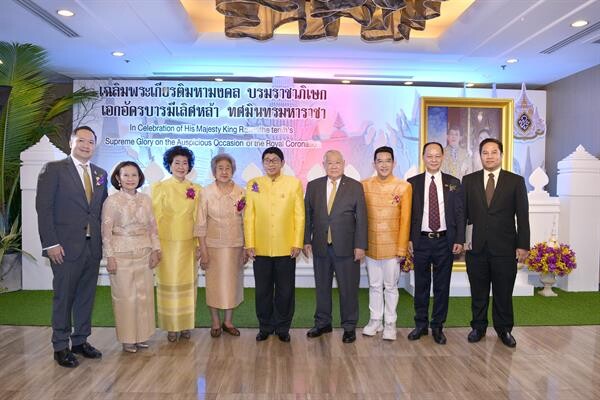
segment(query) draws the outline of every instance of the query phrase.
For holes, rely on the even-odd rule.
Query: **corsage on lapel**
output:
[[[254,181],[251,187],[252,187],[252,191],[254,192],[259,193],[259,186],[257,182],[255,181]]]
[[[393,205],[397,205],[400,204],[401,200],[401,197],[397,194],[393,196],[392,203]]]
[[[444,184],[444,187],[451,192],[453,192],[457,190],[457,185],[451,184]]]
[[[105,185],[107,181],[106,178],[106,174],[99,173],[95,170],[94,169],[94,174],[95,178],[96,186],[103,186]]]
[[[189,187],[186,191],[186,198],[189,199],[195,199],[196,195],[196,192],[194,188],[193,187]]]

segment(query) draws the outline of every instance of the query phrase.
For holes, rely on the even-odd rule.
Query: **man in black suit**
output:
[[[489,299],[490,283],[492,287],[493,302],[492,307],[493,325],[503,344],[509,347],[516,347],[516,341],[511,333],[514,322],[513,317],[512,296],[517,270],[517,262],[524,262],[530,246],[530,235],[527,192],[523,177],[501,169],[503,147],[499,139],[489,138],[481,142],[479,148],[483,169],[463,177],[463,187],[465,194],[465,204],[467,223],[473,225],[472,244],[466,254],[467,271],[471,288],[472,304],[472,330],[468,336],[468,342],[478,342],[485,334],[488,323],[487,316]]]
[[[413,185],[412,196],[411,228],[409,250],[413,253],[415,282],[414,304],[415,312],[415,329],[408,334],[408,340],[417,340],[422,336],[428,334],[428,326],[431,326],[434,341],[439,344],[446,344],[446,338],[442,330],[447,316],[451,274],[454,254],[462,253],[465,236],[465,224],[463,198],[460,182],[457,178],[439,171],[445,154],[441,143],[429,142],[423,148],[423,155],[426,171],[407,180]],[[432,271],[434,300],[431,323],[428,319]]]
[[[332,301],[331,297],[333,276],[335,272],[340,295],[340,303],[341,325],[344,330],[343,343],[353,343],[356,338],[355,330],[358,319],[358,294],[360,275],[360,261],[364,258],[367,245],[367,214],[363,186],[357,181],[344,175],[345,164],[341,152],[334,150],[326,151],[323,163],[327,176],[316,179],[308,183],[305,196],[306,222],[303,253],[308,257],[313,253],[313,261],[317,301],[315,316],[315,326],[307,332],[307,336],[313,338],[332,331]]]
[[[39,232],[44,255],[50,259],[53,276],[52,342],[54,350],[54,358],[60,366],[73,368],[80,364],[73,353],[78,353],[87,358],[101,358],[102,354],[86,341],[91,332],[91,316],[97,284],[100,261],[102,257],[101,228],[101,213],[102,205],[107,196],[107,172],[90,162],[96,145],[96,136],[91,128],[83,126],[75,129],[70,140],[71,152],[70,156],[62,160],[47,163],[43,168],[38,178],[36,205]]]

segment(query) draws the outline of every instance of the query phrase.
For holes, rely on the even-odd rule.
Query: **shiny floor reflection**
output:
[[[0,399],[145,399],[457,399],[600,399],[600,326],[556,327],[516,327],[513,332],[518,342],[516,350],[504,347],[492,331],[479,343],[469,344],[466,339],[468,328],[445,329],[449,344],[444,346],[436,345],[430,335],[410,343],[405,337],[411,329],[399,329],[397,342],[383,342],[380,337],[370,338],[359,336],[354,344],[342,344],[340,329],[316,339],[307,339],[305,330],[292,330],[292,343],[282,343],[275,336],[256,344],[254,329],[242,329],[240,338],[227,335],[212,339],[208,329],[194,329],[191,339],[168,344],[164,332],[157,331],[150,341],[151,347],[134,354],[122,352],[113,328],[94,328],[90,341],[104,353],[102,361],[81,359],[81,366],[72,370],[61,368],[53,362],[50,342],[51,328],[0,326]]]

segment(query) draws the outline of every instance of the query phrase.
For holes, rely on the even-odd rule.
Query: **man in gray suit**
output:
[[[344,330],[343,343],[353,343],[356,338],[355,330],[358,318],[358,292],[360,276],[360,261],[364,258],[367,245],[367,214],[364,193],[361,183],[344,175],[345,162],[341,153],[335,150],[325,152],[323,163],[327,176],[308,182],[305,198],[306,223],[303,253],[308,257],[313,253],[313,261],[317,301],[315,316],[315,326],[307,332],[307,336],[313,338],[332,331],[332,301],[331,297],[333,274],[335,273],[340,295],[340,303],[341,325]]]
[[[79,363],[73,352],[88,358],[101,358],[102,354],[87,342],[87,338],[91,333],[91,316],[96,289],[102,250],[100,220],[102,205],[107,196],[107,175],[106,171],[90,163],[96,144],[96,136],[91,128],[83,126],[75,129],[70,139],[71,155],[65,159],[47,163],[43,168],[38,178],[36,205],[39,232],[44,255],[50,259],[53,276],[52,342],[54,350],[54,358],[60,366],[71,368],[77,367]],[[72,345],[70,350],[69,339]]]

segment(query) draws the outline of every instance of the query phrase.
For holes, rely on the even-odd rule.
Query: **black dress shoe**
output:
[[[428,334],[428,328],[415,328],[409,333],[408,338],[408,339],[412,341],[420,339],[421,336],[427,336]]]
[[[332,328],[331,324],[320,328],[316,326],[312,328],[307,332],[307,336],[310,338],[315,338],[320,336],[325,333],[329,333],[332,332]]]
[[[432,334],[434,341],[438,344],[442,345],[446,344],[447,340],[445,334],[443,333],[442,328],[432,328]]]
[[[506,331],[504,332],[498,334],[498,335],[502,342],[502,343],[508,347],[512,348],[516,347],[516,343],[517,344],[515,339],[510,332]]]
[[[77,359],[71,351],[67,348],[59,351],[54,352],[54,359],[60,366],[68,368],[73,368],[78,367],[79,363]]]
[[[485,335],[485,331],[477,329],[472,329],[472,330],[468,335],[468,342],[472,343],[479,342]]]
[[[342,340],[344,344],[345,343],[353,343],[356,339],[356,335],[355,330],[350,330],[348,331],[344,331]]]
[[[285,333],[278,333],[277,335],[280,341],[285,342],[290,342],[291,338],[290,334],[287,332],[283,332]]]
[[[91,345],[86,342],[80,345],[73,345],[71,351],[74,353],[83,355],[83,357],[93,359],[97,359],[102,358],[102,353],[95,348]]]
[[[256,341],[258,342],[262,341],[267,340],[270,334],[264,331],[259,331],[257,335],[256,336]]]

